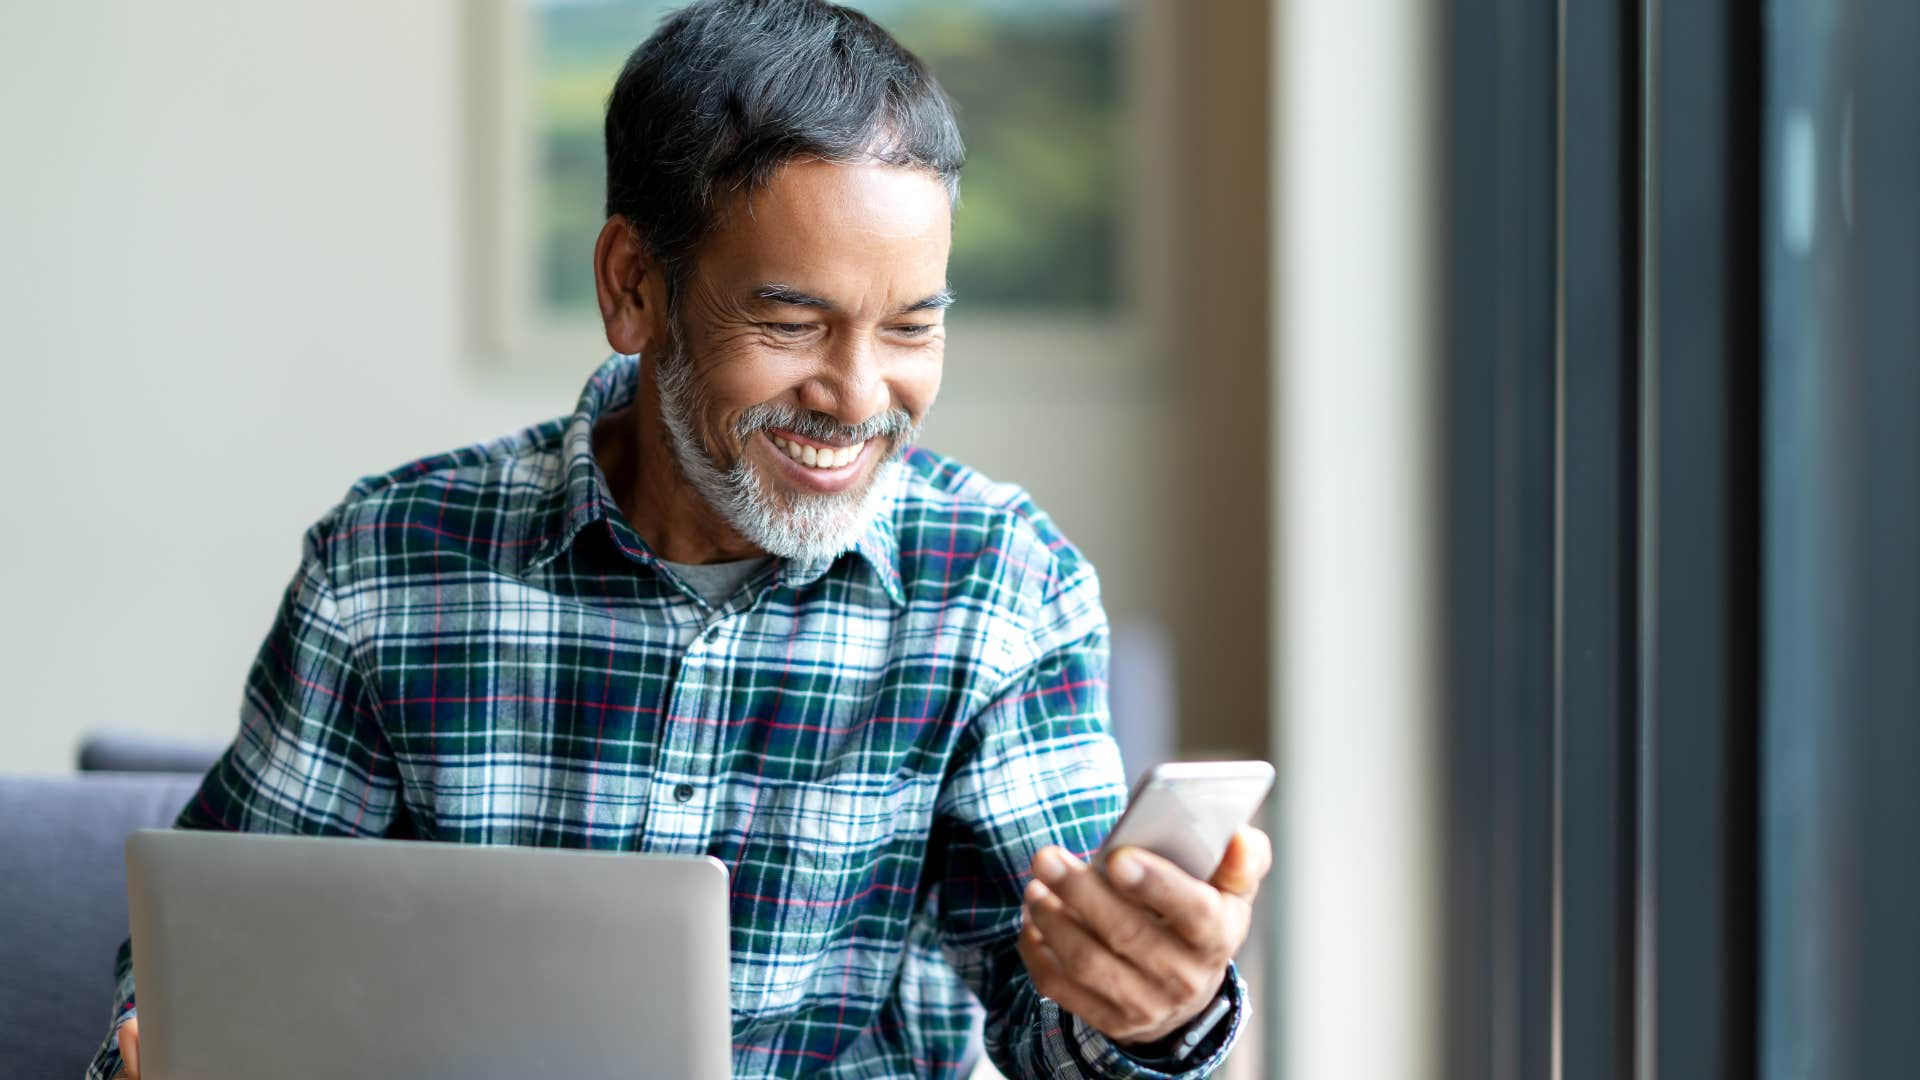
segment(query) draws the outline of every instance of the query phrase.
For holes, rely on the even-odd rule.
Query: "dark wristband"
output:
[[[1170,1056],[1175,1061],[1185,1061],[1193,1052],[1212,1032],[1226,1016],[1232,1007],[1232,998],[1223,989],[1202,1013],[1187,1024],[1173,1041]]]

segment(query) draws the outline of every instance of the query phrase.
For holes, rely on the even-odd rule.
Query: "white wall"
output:
[[[359,476],[567,411],[597,354],[539,377],[485,375],[461,353],[461,8],[452,2],[62,2],[8,5],[0,55],[0,455],[6,483],[0,505],[0,770],[65,770],[82,731],[109,727],[222,738],[231,734],[244,673],[297,559],[299,534]],[[1179,456],[1141,455],[1135,433],[1165,427],[1151,387],[1026,394],[965,363],[957,340],[928,441],[1000,477],[1026,483],[1101,566],[1114,615],[1162,612],[1180,589],[1165,567],[1178,535],[1151,508],[1179,475]]]
[[[1432,187],[1439,154],[1429,110],[1438,44],[1436,17],[1398,0],[1288,0],[1279,6],[1276,91],[1282,136],[1275,170],[1278,363],[1274,475],[1287,500],[1276,542],[1276,748],[1282,768],[1275,810],[1281,855],[1281,1075],[1300,1078],[1417,1080],[1441,1076],[1438,988],[1438,646],[1434,626],[1439,530],[1435,488],[1437,362]]]

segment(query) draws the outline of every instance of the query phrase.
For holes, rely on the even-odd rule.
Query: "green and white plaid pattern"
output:
[[[731,869],[734,1070],[737,1077],[957,1075],[967,1067],[971,1028],[984,1002],[987,1052],[1009,1076],[1167,1076],[1070,1020],[1033,990],[1015,949],[1027,868],[1036,849],[1052,841],[1084,855],[1097,847],[1125,802],[1124,775],[1106,723],[1106,625],[1093,569],[1021,491],[916,448],[897,475],[886,508],[852,554],[806,566],[776,561],[717,609],[673,577],[618,512],[590,449],[595,418],[632,400],[638,362],[616,355],[591,378],[574,415],[362,481],[306,535],[301,564],[246,682],[239,734],[178,820],[178,827],[714,855]],[[1243,988],[1233,975],[1234,1014],[1180,1076],[1212,1072],[1239,1031]],[[133,976],[123,948],[117,1018],[133,1010]],[[105,1078],[119,1065],[110,1036],[88,1075]]]

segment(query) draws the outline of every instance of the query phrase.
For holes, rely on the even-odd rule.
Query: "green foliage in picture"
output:
[[[953,288],[969,308],[1100,311],[1116,307],[1120,285],[1119,214],[1124,188],[1120,149],[1125,103],[1126,0],[876,0],[859,6],[926,60],[956,102],[968,151],[950,273]],[[675,5],[669,0],[531,0],[534,119],[539,156],[535,232],[539,245],[541,303],[563,314],[592,311],[591,250],[603,218],[604,170],[601,133],[606,98],[626,56]]]

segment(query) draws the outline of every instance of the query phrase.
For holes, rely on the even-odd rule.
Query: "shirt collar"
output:
[[[587,526],[603,521],[612,529],[616,543],[632,558],[648,566],[660,561],[621,515],[593,452],[592,435],[597,419],[632,402],[641,370],[639,355],[614,354],[588,380],[564,432],[560,449],[561,467],[548,495],[541,541],[523,569],[523,574],[532,574],[570,548]],[[904,589],[898,567],[898,545],[894,517],[905,469],[893,469],[891,486],[876,517],[851,550],[869,565],[892,603],[905,605]],[[845,555],[799,563],[781,559],[781,579],[786,585],[803,586],[821,577]]]

